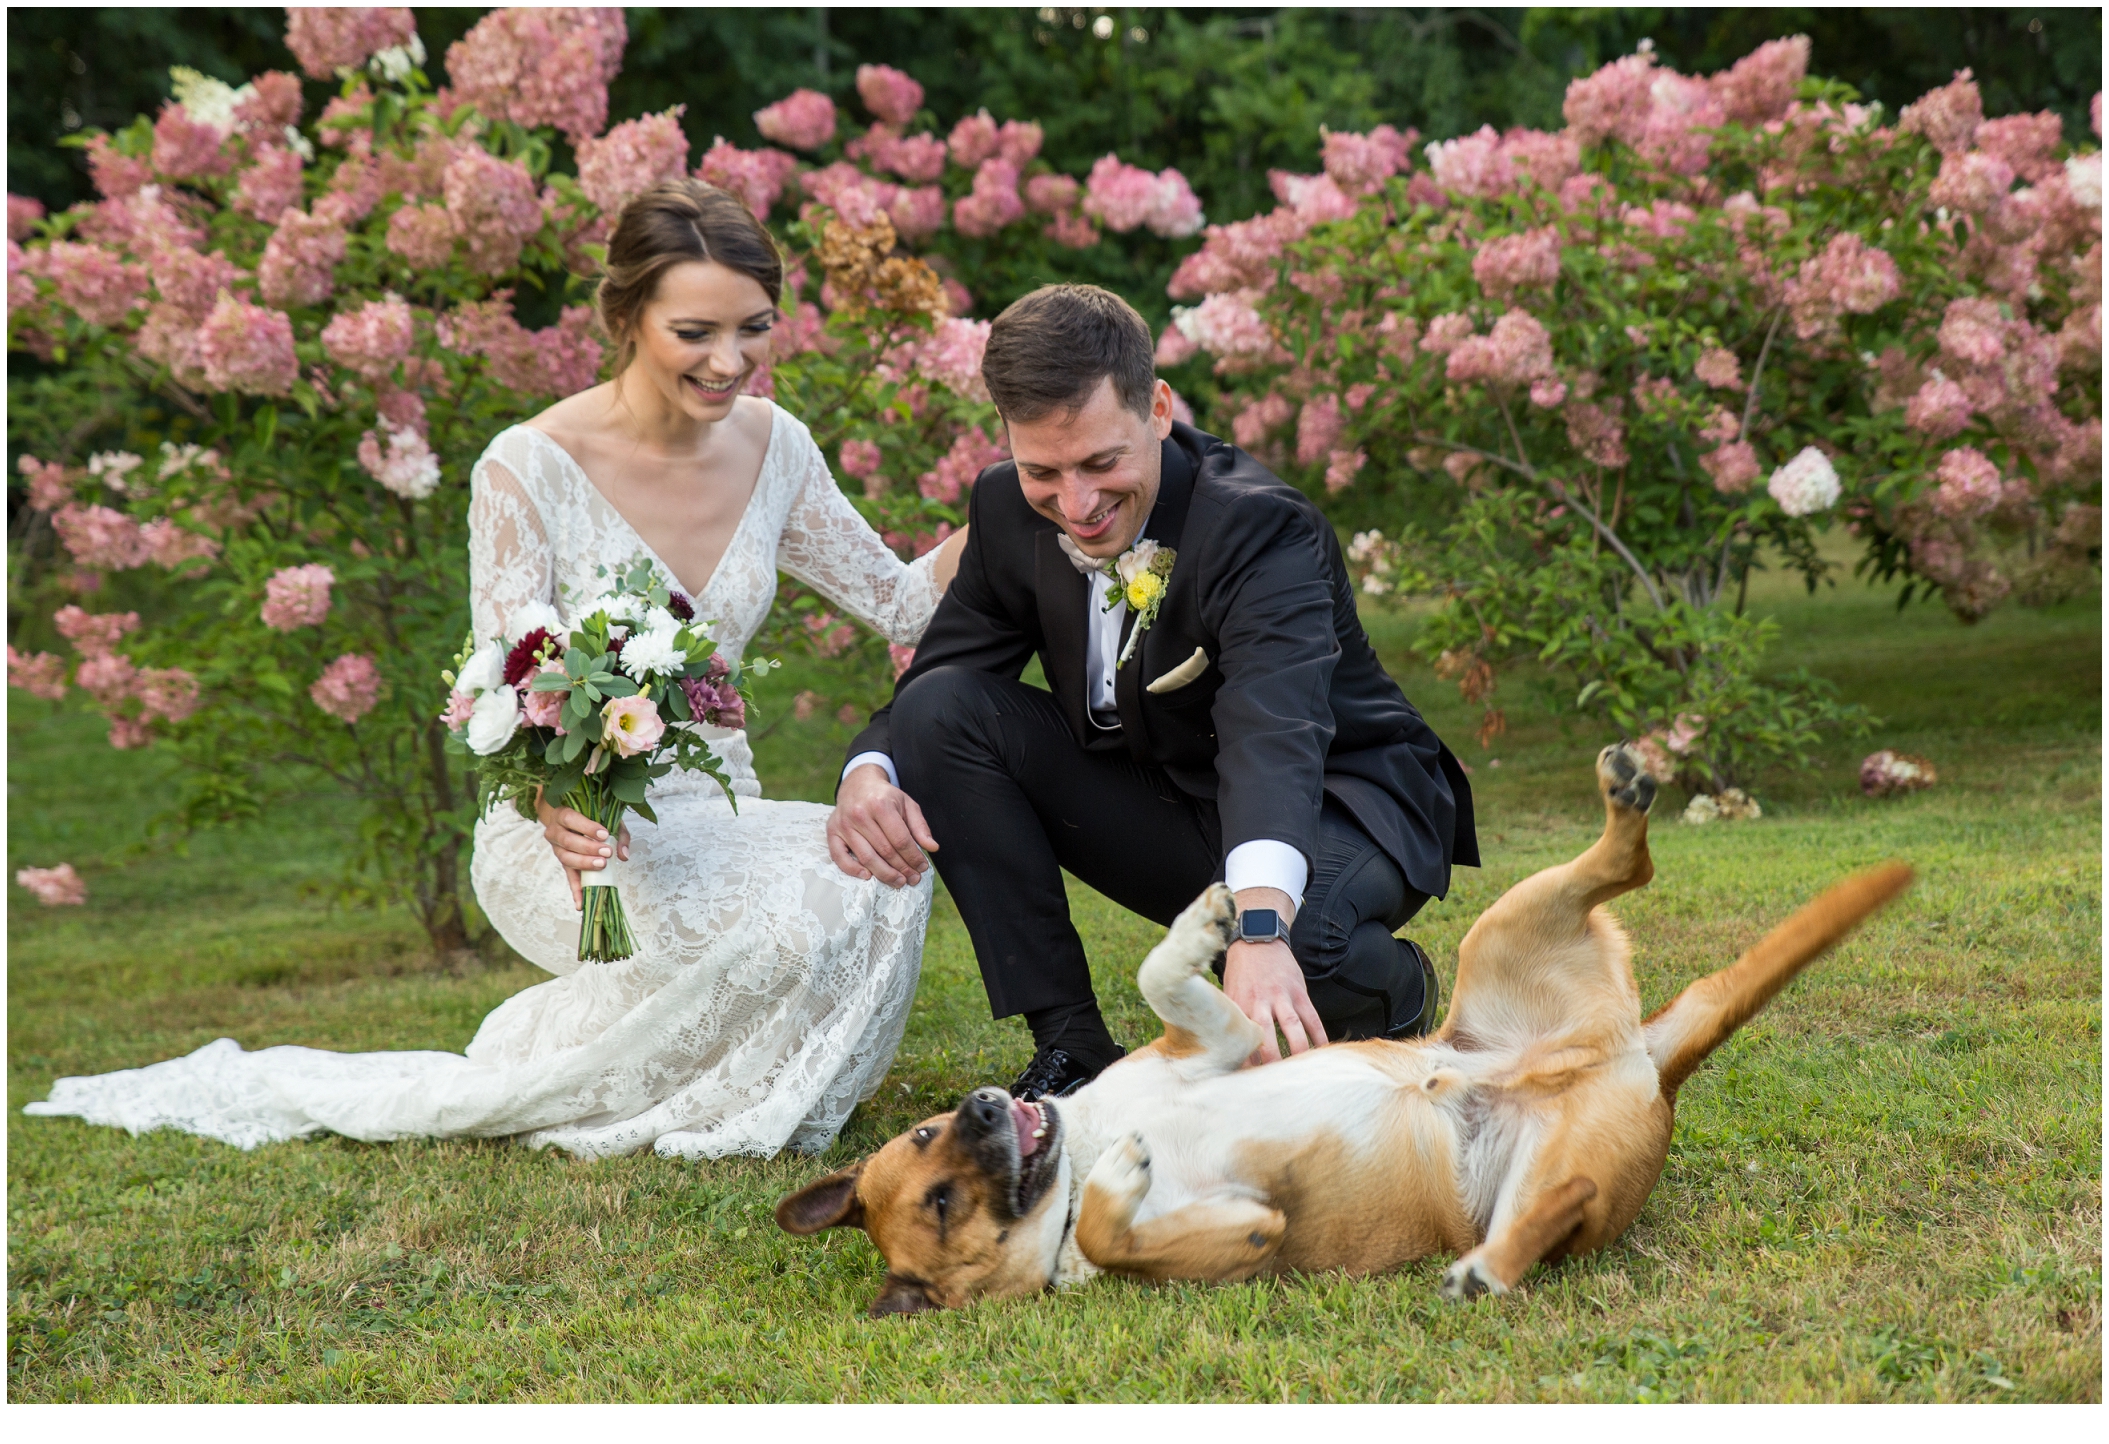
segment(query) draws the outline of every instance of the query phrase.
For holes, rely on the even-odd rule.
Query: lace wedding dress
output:
[[[344,1054],[286,1045],[247,1053],[229,1038],[149,1068],[61,1080],[25,1113],[74,1116],[139,1132],[168,1126],[247,1146],[326,1131],[361,1139],[510,1136],[595,1157],[653,1147],[661,1155],[699,1157],[822,1150],[883,1078],[899,1043],[918,978],[932,881],[904,890],[850,878],[832,864],[824,836],[824,805],[762,800],[745,732],[705,728],[739,799],[737,814],[707,775],[673,772],[650,791],[658,825],[633,817],[622,891],[637,951],[619,964],[577,963],[578,915],[541,827],[502,805],[476,827],[471,880],[485,913],[515,950],[558,977],[517,994],[488,1015],[465,1052]],[[937,602],[933,554],[904,566],[844,499],[805,426],[778,407],[755,492],[721,562],[693,601],[728,655],[740,656],[775,600],[779,567],[900,644],[917,641]],[[549,436],[518,425],[495,437],[471,476],[472,611],[478,638],[507,634],[510,615],[535,601],[563,612],[603,590],[595,571],[648,555],[682,591],[687,589]]]

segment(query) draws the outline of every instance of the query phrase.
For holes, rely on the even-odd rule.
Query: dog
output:
[[[1139,969],[1139,989],[1165,1024],[1164,1034],[1067,1098],[1026,1104],[991,1086],[890,1141],[873,1156],[782,1198],[775,1217],[793,1235],[846,1226],[864,1229],[888,1265],[871,1313],[880,1316],[1025,1296],[1107,1271],[1143,1279],[1229,1281],[1288,1271],[1384,1272],[1430,1255],[1456,1255],[1440,1286],[1454,1300],[1508,1292],[1532,1265],[1599,1250],[1617,1239],[1641,1210],[1668,1156],[1678,1089],[1705,1058],[1806,966],[1911,883],[1912,869],[1895,862],[1842,881],[1789,918],[1729,967],[1699,980],[1644,1021],[1625,934],[1602,905],[1652,879],[1646,820],[1657,787],[1631,749],[1619,743],[1597,758],[1607,820],[1601,837],[1577,858],[1519,882],[1483,913],[1460,945],[1454,998],[1441,1030],[1425,1040],[1336,1043],[1260,1068],[1244,1068],[1261,1032],[1210,980],[1210,965],[1232,938],[1234,898],[1217,883],[1185,910]]]

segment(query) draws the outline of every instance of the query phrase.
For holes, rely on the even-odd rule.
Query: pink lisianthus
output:
[[[1998,467],[1975,448],[1963,447],[1944,452],[1936,471],[1939,484],[1933,494],[1933,508],[1940,516],[1955,520],[1965,520],[1984,515],[1999,504],[2003,491],[2002,478]]]
[[[456,103],[473,104],[488,117],[530,127],[552,124],[574,144],[600,133],[607,119],[607,88],[618,72],[627,36],[622,9],[610,7],[512,7],[491,11],[446,52],[445,65]]]
[[[414,340],[412,313],[407,303],[392,293],[380,301],[370,301],[355,311],[341,311],[324,327],[320,338],[325,349],[338,364],[372,382],[385,380],[408,355]]]
[[[921,475],[917,485],[922,496],[948,505],[955,504],[983,470],[1009,457],[1008,448],[993,440],[977,424],[958,435],[944,457],[940,458],[934,469]]]
[[[34,895],[43,906],[79,906],[85,903],[87,894],[85,884],[70,863],[63,863],[53,868],[24,867],[15,874],[15,881]]]
[[[913,118],[925,99],[923,87],[904,72],[885,65],[859,65],[856,74],[856,89],[867,108],[884,123],[897,127],[905,127]]]
[[[533,690],[531,684],[539,676],[565,674],[562,662],[552,661],[543,664],[522,683],[522,716],[528,726],[559,728],[563,707],[569,691]],[[467,725],[465,713],[462,725]]]
[[[648,752],[661,741],[666,727],[650,697],[639,694],[608,701],[602,709],[604,721],[602,741],[624,758]]]
[[[1344,429],[1345,423],[1338,396],[1328,392],[1313,397],[1303,405],[1298,420],[1296,450],[1296,458],[1300,465],[1314,465],[1335,449]]]
[[[974,115],[962,118],[950,133],[947,144],[953,162],[963,168],[973,169],[998,152],[1000,145],[1000,129],[984,107]]]
[[[207,384],[214,390],[269,396],[288,395],[298,374],[291,321],[282,311],[251,305],[224,292],[197,332],[197,355]]]
[[[404,7],[293,7],[288,9],[285,42],[310,79],[329,80],[341,69],[360,69],[375,52],[410,43],[416,32],[411,10]]]
[[[56,286],[60,300],[89,323],[108,326],[120,324],[145,296],[148,280],[145,268],[125,263],[118,255],[99,246],[58,240],[37,258],[38,268]]]
[[[21,688],[36,696],[51,700],[62,699],[66,689],[64,659],[51,653],[22,654],[10,645],[6,650],[8,685]]]
[[[581,142],[577,148],[579,188],[604,212],[613,215],[631,199],[663,181],[680,179],[686,174],[689,143],[678,122],[686,105],[677,105],[664,112],[648,115],[615,126],[603,138]]]
[[[281,632],[291,632],[301,627],[319,625],[331,610],[334,571],[326,565],[313,564],[281,569],[267,581],[261,619],[266,626]]]
[[[53,614],[53,622],[60,635],[70,641],[84,658],[97,658],[110,655],[118,640],[138,627],[139,617],[137,612],[92,614],[75,605],[67,605]]]
[[[52,517],[53,527],[72,558],[82,566],[112,570],[125,570],[141,566],[149,559],[150,549],[137,522],[122,513],[103,506],[71,503],[61,507]]]
[[[836,109],[832,100],[822,93],[801,87],[781,100],[755,113],[753,118],[759,131],[765,138],[794,150],[814,151],[832,140],[836,132]]]
[[[718,136],[694,172],[699,179],[738,195],[758,218],[766,218],[777,203],[787,182],[795,172],[797,161],[789,152],[766,148],[751,151],[741,150]]]
[[[347,723],[354,723],[373,709],[377,702],[381,683],[380,672],[373,659],[362,654],[345,654],[330,662],[309,690],[311,699],[320,710]]]

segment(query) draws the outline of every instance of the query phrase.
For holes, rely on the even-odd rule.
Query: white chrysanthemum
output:
[[[1829,458],[1820,450],[1812,446],[1806,448],[1773,473],[1768,483],[1768,492],[1787,515],[1797,517],[1828,510],[1841,496],[1839,477]]]
[[[557,609],[547,602],[535,601],[516,609],[509,618],[506,626],[505,637],[508,647],[516,645],[531,632],[539,628],[560,636],[565,629]]]
[[[510,686],[499,686],[482,693],[473,706],[466,730],[466,742],[471,751],[479,755],[490,755],[502,749],[515,733],[520,723],[520,704],[517,692]]]
[[[2070,157],[2066,163],[2068,185],[2076,201],[2085,207],[2098,208],[2102,203],[2102,154],[2098,151],[2085,155]]]
[[[479,647],[463,667],[455,684],[456,689],[473,697],[500,687],[504,678],[505,649],[497,641]]]
[[[644,620],[648,606],[644,600],[630,593],[617,592],[603,595],[590,604],[585,614],[604,613],[611,622],[637,624]]]
[[[685,651],[674,641],[680,627],[676,621],[674,625],[641,631],[625,641],[620,660],[621,669],[640,684],[652,675],[665,675],[681,668],[688,660]]]

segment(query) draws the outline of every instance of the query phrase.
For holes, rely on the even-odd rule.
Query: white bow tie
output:
[[[1065,556],[1080,574],[1090,576],[1102,573],[1106,563],[1085,554],[1074,542],[1067,532],[1058,528],[1058,544]]]

